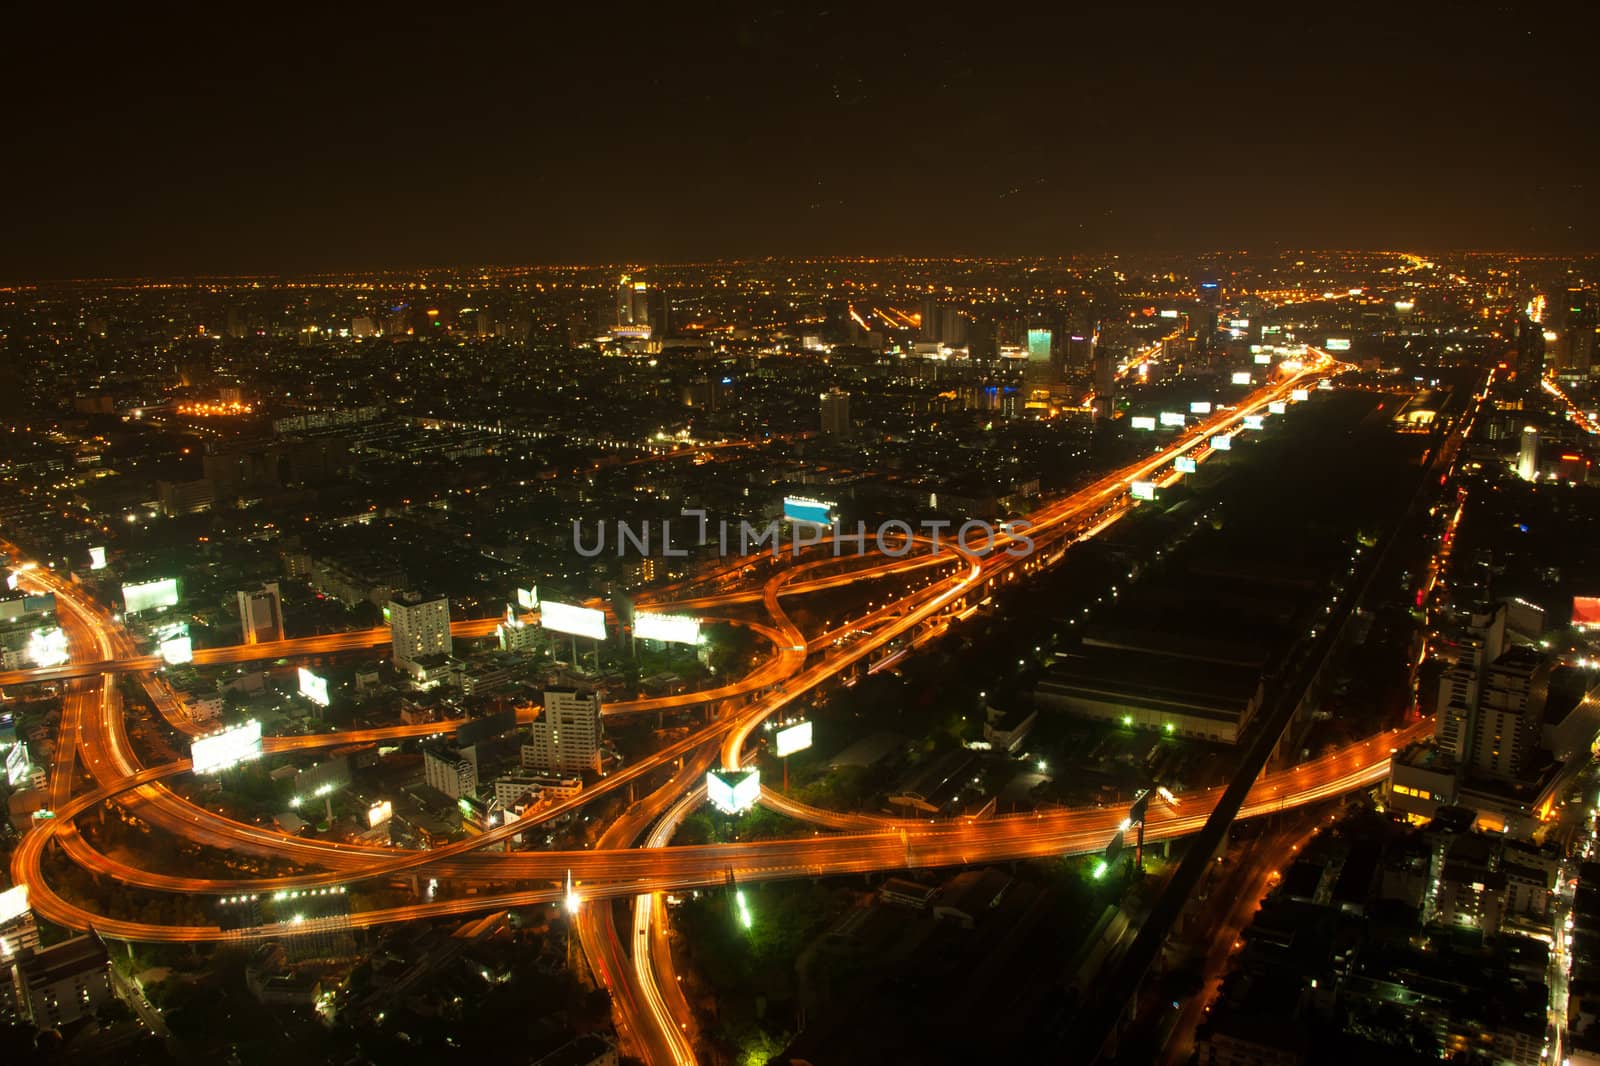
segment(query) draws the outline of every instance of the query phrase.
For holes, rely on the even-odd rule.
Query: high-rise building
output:
[[[1507,650],[1487,668],[1480,692],[1473,733],[1472,765],[1490,777],[1515,778],[1530,767],[1534,753],[1541,743],[1544,709],[1548,686],[1548,672],[1542,655],[1530,646],[1518,645]]]
[[[1463,762],[1468,754],[1472,737],[1473,722],[1478,700],[1477,670],[1470,663],[1462,662],[1451,667],[1440,677],[1434,731],[1436,746]]]
[[[1535,393],[1539,390],[1544,371],[1546,341],[1542,324],[1525,315],[1518,319],[1515,329],[1516,361],[1516,379],[1519,389],[1525,393]]]
[[[1521,433],[1517,469],[1518,477],[1526,481],[1537,481],[1539,474],[1539,432],[1537,427],[1529,425],[1524,427]]]
[[[391,633],[392,656],[396,664],[414,663],[425,656],[441,654],[448,656],[453,652],[448,598],[441,596],[412,600],[391,599],[385,610]]]
[[[934,296],[924,296],[920,303],[920,318],[919,339],[924,342],[939,342],[942,338],[942,308]]]
[[[1027,357],[1024,372],[1025,385],[1029,391],[1048,389],[1057,379],[1055,360],[1055,330],[1048,328],[1028,328],[1026,335],[1026,349]]]
[[[1092,360],[1094,399],[1094,410],[1096,417],[1109,417],[1112,413],[1115,400],[1116,385],[1117,361],[1112,352],[1106,346],[1098,346],[1093,353]]]
[[[615,328],[620,331],[647,334],[655,331],[651,328],[659,324],[652,319],[665,317],[665,299],[657,300],[656,314],[652,316],[652,291],[646,282],[633,279],[626,274],[620,278],[616,293]],[[659,325],[664,333],[666,323],[662,320]]]
[[[424,747],[425,783],[453,799],[470,798],[476,796],[478,789],[478,763],[476,749],[473,745],[458,748],[442,744],[437,744]]]
[[[603,734],[600,696],[596,690],[564,686],[545,689],[544,706],[539,718],[530,725],[527,739],[522,748],[522,765],[527,768],[545,771],[600,771],[600,744]]]
[[[840,440],[848,439],[851,435],[850,393],[834,388],[820,395],[820,425],[822,436],[827,439]]]
[[[1596,336],[1597,320],[1595,295],[1594,291],[1572,286],[1566,293],[1564,319],[1559,335],[1556,360],[1558,370],[1563,377],[1585,380],[1591,375]]]
[[[242,590],[237,593],[238,610],[242,632],[242,643],[255,644],[285,640],[285,635],[279,587],[276,582],[265,583],[257,590]]]
[[[1198,281],[1197,289],[1198,312],[1195,325],[1201,347],[1208,349],[1214,344],[1219,323],[1219,316],[1223,293],[1220,282],[1212,277]]]

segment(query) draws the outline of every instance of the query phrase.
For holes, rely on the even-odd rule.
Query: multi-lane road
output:
[[[0,685],[49,680],[65,682],[60,741],[49,789],[54,817],[40,820],[12,856],[12,876],[29,885],[31,906],[50,921],[135,941],[207,941],[233,937],[216,927],[142,922],[99,913],[57,893],[43,872],[52,843],[80,866],[144,889],[209,897],[337,886],[420,871],[484,885],[478,895],[358,912],[351,923],[362,926],[558,901],[570,876],[581,900],[579,927],[590,963],[617,996],[632,1046],[653,1061],[689,1062],[682,1001],[657,978],[670,961],[653,915],[661,892],[748,881],[1096,852],[1116,830],[1120,814],[1097,808],[1056,810],[970,821],[932,823],[817,810],[766,792],[762,802],[830,833],[734,845],[668,846],[671,825],[693,808],[706,764],[740,765],[750,756],[749,739],[764,721],[799,697],[897,645],[916,643],[997,583],[1031,572],[1067,544],[1101,529],[1125,510],[1132,481],[1167,479],[1179,454],[1202,455],[1209,439],[1324,374],[1335,364],[1323,354],[1300,372],[1258,390],[1243,404],[1217,413],[1150,454],[1028,516],[1032,554],[1011,554],[1005,538],[981,553],[950,544],[907,557],[818,558],[818,548],[768,572],[759,585],[669,600],[673,608],[701,612],[734,607],[766,616],[745,620],[772,648],[752,674],[712,690],[608,705],[607,713],[620,714],[714,704],[721,709],[709,722],[575,797],[537,812],[536,820],[553,819],[620,787],[655,782],[659,787],[610,829],[597,849],[578,851],[487,851],[485,846],[526,830],[527,819],[427,852],[307,840],[233,820],[183,799],[165,783],[188,770],[187,762],[141,768],[129,742],[114,675],[134,673],[150,687],[160,659],[139,655],[111,614],[51,572],[37,569],[22,575],[32,586],[56,593],[73,660],[64,667],[0,674]],[[270,878],[199,878],[140,869],[96,851],[74,828],[72,819],[109,801],[124,804],[153,826],[198,843],[285,860],[309,872]],[[1392,751],[1422,733],[1426,724],[1361,742],[1257,781],[1243,810],[1246,816],[1313,802],[1382,780]],[[903,593],[837,630],[808,638],[785,612],[785,598],[871,579],[905,577]],[[200,663],[237,663],[358,651],[387,642],[387,630],[378,629],[197,652]],[[451,722],[267,739],[266,751],[292,751],[442,732]],[[1197,831],[1221,793],[1216,790],[1189,795],[1181,808],[1153,814],[1146,836],[1156,841]],[[622,949],[606,899],[634,897],[632,950]],[[486,636],[498,618],[454,623],[460,637]],[[833,637],[847,628],[865,631],[860,639],[839,644]],[[181,713],[170,722],[193,734]],[[738,566],[723,577],[738,582]]]

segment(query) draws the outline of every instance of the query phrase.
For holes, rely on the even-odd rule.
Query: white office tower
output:
[[[450,655],[453,649],[450,627],[449,602],[445,596],[414,600],[391,600],[386,609],[391,634],[392,658],[397,665],[414,664],[425,657],[433,655]]]
[[[237,593],[238,611],[240,618],[244,644],[255,644],[273,642],[285,639],[280,591],[277,582],[265,583],[257,590],[242,590]]]
[[[600,745],[603,735],[600,697],[597,691],[572,687],[552,687],[545,690],[543,711],[530,727],[526,743],[522,746],[522,764],[526,768],[548,771],[600,771]]]

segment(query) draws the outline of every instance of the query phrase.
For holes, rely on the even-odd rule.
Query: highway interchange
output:
[[[1075,807],[970,820],[929,822],[820,810],[764,790],[761,803],[817,831],[792,839],[700,846],[670,846],[672,828],[702,800],[704,771],[715,763],[737,767],[753,757],[752,736],[790,703],[857,666],[928,639],[987,595],[986,588],[1049,564],[1069,545],[1104,528],[1127,510],[1133,480],[1170,480],[1177,455],[1204,456],[1210,438],[1328,374],[1337,365],[1321,352],[1301,370],[1262,387],[1236,407],[1220,410],[1148,456],[1028,515],[1033,554],[967,550],[947,542],[902,558],[872,554],[834,558],[825,540],[759,582],[711,595],[641,597],[652,605],[749,626],[771,649],[748,676],[701,692],[607,704],[608,717],[705,705],[709,720],[656,752],[608,775],[580,795],[458,843],[420,852],[306,839],[234,820],[182,798],[167,783],[190,769],[186,760],[144,768],[133,752],[116,677],[127,673],[140,680],[169,724],[184,733],[198,733],[155,674],[160,658],[141,655],[113,615],[60,575],[40,567],[21,573],[28,587],[55,593],[72,660],[63,667],[0,674],[0,685],[50,680],[64,685],[59,743],[48,787],[51,816],[37,820],[12,856],[11,877],[27,885],[34,912],[56,924],[137,942],[227,941],[240,935],[214,926],[158,924],[96,913],[60,894],[45,876],[44,862],[52,844],[84,869],[137,888],[220,899],[246,894],[334,888],[425,871],[430,876],[486,886],[479,894],[355,912],[355,928],[563,901],[576,908],[578,931],[591,969],[611,990],[625,1041],[647,1061],[693,1063],[687,1017],[659,920],[661,893],[744,882],[1096,852],[1117,831],[1121,811]],[[140,869],[97,851],[76,829],[74,819],[112,800],[151,826],[199,844],[291,862],[308,872],[281,877],[224,879],[181,876]],[[1424,721],[1258,778],[1241,814],[1247,816],[1314,802],[1375,784],[1387,775],[1389,755],[1430,728]],[[582,807],[602,794],[659,782],[609,827],[596,848],[576,851],[495,851],[487,847]],[[807,637],[783,607],[788,597],[899,574],[907,577],[905,593],[828,632]],[[377,629],[196,652],[197,663],[237,663],[353,651],[387,643],[387,630]],[[268,754],[447,733],[454,725],[438,722],[266,739]],[[1159,841],[1197,831],[1222,789],[1187,794],[1179,807],[1152,808],[1146,838]],[[611,899],[634,897],[628,951],[617,934]],[[460,637],[487,636],[499,619],[455,622]],[[759,622],[717,612],[754,610],[766,616]],[[848,631],[864,631],[858,640],[838,641]]]

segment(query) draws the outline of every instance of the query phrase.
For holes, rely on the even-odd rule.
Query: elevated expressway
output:
[[[127,738],[115,675],[132,672],[149,686],[159,659],[138,655],[111,617],[53,574],[33,570],[24,576],[58,595],[74,661],[69,667],[0,674],[0,685],[50,679],[65,682],[59,751],[48,790],[55,817],[38,820],[12,856],[12,877],[28,884],[32,908],[47,920],[128,940],[184,942],[234,939],[219,927],[155,924],[94,913],[58,894],[43,875],[44,856],[53,842],[76,864],[122,883],[154,891],[219,896],[344,885],[418,872],[490,885],[486,893],[355,913],[351,924],[360,927],[558,901],[570,875],[588,912],[606,916],[579,921],[585,948],[634,1019],[634,1040],[655,1061],[684,1061],[682,1037],[662,1032],[681,1011],[653,979],[663,946],[649,937],[657,893],[739,882],[1097,852],[1117,828],[1120,812],[1067,808],[986,819],[935,823],[820,810],[766,792],[761,802],[829,834],[731,845],[667,846],[671,827],[693,807],[704,769],[716,757],[731,767],[750,758],[749,739],[765,720],[802,695],[899,642],[915,642],[942,629],[950,615],[990,586],[1049,563],[1066,545],[1093,534],[1125,512],[1130,482],[1167,477],[1172,461],[1333,367],[1325,355],[1294,376],[1259,390],[1240,406],[1218,413],[1148,456],[1029,515],[1028,526],[976,553],[951,544],[909,557],[810,558],[776,569],[758,589],[740,588],[666,601],[661,606],[697,612],[738,605],[764,612],[766,621],[744,621],[772,646],[771,655],[747,677],[708,691],[609,705],[610,715],[709,705],[721,708],[708,723],[573,798],[466,841],[423,852],[307,840],[233,820],[184,800],[165,785],[189,768],[186,760],[151,768],[139,767]],[[141,870],[97,852],[76,830],[72,820],[110,800],[123,804],[144,821],[197,843],[291,861],[308,871],[270,878],[199,878]],[[1315,801],[1376,783],[1386,777],[1390,753],[1426,731],[1426,722],[1378,736],[1257,781],[1243,809],[1243,817]],[[484,848],[681,762],[669,780],[617,822],[595,850],[491,852]],[[784,597],[927,569],[934,574],[913,591],[834,631],[807,639],[782,608]],[[199,662],[227,663],[334,653],[374,646],[388,639],[383,629],[197,652]],[[455,723],[427,723],[266,740],[268,752],[296,751],[439,733]],[[1186,795],[1182,808],[1152,813],[1146,839],[1160,840],[1192,833],[1202,826],[1221,789]],[[635,898],[634,965],[622,967],[609,907],[588,902],[627,896]],[[499,619],[455,623],[460,637],[487,635]],[[158,701],[172,725],[192,734],[196,727]],[[835,633],[866,630],[860,639],[838,646]],[[643,848],[631,846],[665,810]],[[95,786],[73,795],[83,770]],[[728,569],[735,580],[748,563]]]

